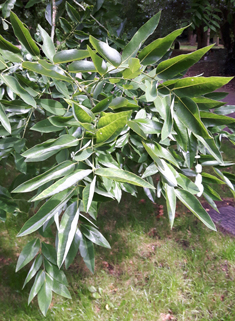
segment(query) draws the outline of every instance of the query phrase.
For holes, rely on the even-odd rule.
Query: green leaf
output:
[[[3,58],[3,57],[0,56],[0,70],[2,70],[8,67],[7,66],[7,65]]]
[[[98,113],[106,110],[107,108],[108,110],[109,104],[110,104],[112,100],[112,96],[110,96],[106,98],[101,101],[94,107],[93,107],[91,111],[94,113]]]
[[[225,103],[223,102],[218,101],[204,97],[196,97],[191,99],[197,104],[199,109],[202,110],[207,110],[211,109],[225,105]],[[222,107],[223,111],[225,110],[225,107]],[[229,113],[228,111],[227,115]],[[217,110],[220,108],[216,109]],[[214,112],[216,113],[215,110]],[[227,109],[227,106],[226,107]],[[234,109],[235,111],[235,108]]]
[[[75,164],[70,161],[66,161],[52,168],[44,173],[33,178],[23,183],[15,188],[12,192],[15,193],[21,193],[30,192],[36,189],[50,181],[61,177],[71,173],[74,169],[75,168]]]
[[[168,79],[174,78],[176,76],[180,73],[183,72],[200,60],[202,56],[214,46],[215,45],[211,45],[209,46],[208,46],[191,53],[177,56],[173,58],[166,60],[160,63],[157,67],[157,75],[159,78]]]
[[[194,133],[205,138],[211,138],[206,129],[200,118],[198,107],[194,101],[187,97],[182,97],[179,101],[175,103],[174,108],[175,113],[174,114],[174,118],[178,118],[185,126],[185,127],[189,129]]]
[[[141,178],[136,175],[132,173],[121,169],[113,168],[98,168],[100,169],[96,169],[95,174],[104,177],[106,177],[115,181],[132,184],[137,186],[144,187],[152,189],[154,189],[156,188]]]
[[[226,125],[233,124],[235,121],[235,119],[234,118],[221,115],[218,115],[211,112],[200,112],[200,115],[203,122],[207,127],[214,126]],[[234,108],[235,110],[235,107]]]
[[[13,9],[15,4],[16,0],[7,0],[3,3],[2,8],[2,12],[3,18],[8,18],[10,15],[11,10]]]
[[[144,41],[153,33],[157,26],[159,22],[161,13],[159,12],[146,22],[135,34],[130,41],[125,47],[123,50],[122,57],[122,62],[126,61],[131,57],[135,56]]]
[[[91,272],[92,273],[94,273],[95,262],[94,257],[95,255],[94,250],[94,246],[92,242],[84,236],[82,234],[78,228],[76,235],[77,233],[77,236],[80,241],[79,246],[79,250],[82,257],[86,265]]]
[[[3,105],[0,102],[0,121],[3,127],[11,134],[11,126],[8,118],[5,112]]]
[[[57,127],[51,124],[51,123],[48,118],[44,120],[40,121],[36,123],[33,127],[30,128],[30,130],[36,131],[42,133],[50,133],[63,130],[63,127]]]
[[[170,162],[174,165],[179,168],[178,162],[176,160],[172,155],[170,152],[170,151],[163,147],[159,144],[155,142],[156,143],[144,143],[143,141],[143,144],[145,148],[147,151],[151,151],[151,155],[150,155],[153,159],[154,161],[154,158],[163,158]]]
[[[189,77],[187,78],[179,79],[174,85],[173,89],[172,89],[177,96],[182,97],[193,97],[202,95],[208,93],[217,89],[223,86],[229,82],[233,78],[231,77]]]
[[[50,276],[51,277],[58,282],[66,286],[68,285],[67,279],[66,276],[63,271],[58,268],[56,264],[56,253],[55,248],[52,247],[54,252],[55,252],[55,258],[53,259],[54,263],[51,262],[46,260],[44,261],[45,265],[46,271]],[[49,245],[47,244],[46,244],[47,246]]]
[[[65,285],[60,283],[56,280],[51,277],[52,276],[46,275],[46,281],[49,285],[53,292],[66,298],[70,299],[72,298],[69,291]]]
[[[52,300],[52,290],[48,283],[49,282],[44,282],[44,283],[38,293],[38,304],[41,311],[45,317],[48,310]]]
[[[37,213],[28,220],[21,229],[18,235],[19,237],[27,235],[37,230],[46,222],[61,210],[71,197],[73,191],[69,190],[66,190],[54,196],[41,206]]]
[[[64,75],[63,75],[52,69],[47,69],[39,63],[35,62],[23,62],[22,65],[23,68],[40,74],[51,78],[54,79],[64,81],[71,83],[74,81],[70,79],[70,78]],[[53,68],[56,68],[56,66],[53,66]],[[42,62],[44,61],[39,61]]]
[[[55,48],[53,42],[51,38],[45,30],[39,25],[38,26],[43,42],[42,49],[47,58],[52,62],[53,62],[53,58],[55,54]]]
[[[179,173],[176,178],[178,185],[182,187],[183,189],[192,194],[195,194],[199,192],[199,190],[195,183],[191,181],[188,177],[180,173]]]
[[[81,23],[81,18],[79,14],[79,11],[76,9],[71,5],[67,2],[66,1],[66,6],[65,4],[66,10],[71,20],[76,23],[79,24]]]
[[[29,0],[25,6],[25,8],[29,8],[35,5],[36,4],[41,2],[41,0]]]
[[[164,56],[167,51],[171,46],[176,37],[178,37],[183,31],[183,30],[188,27],[185,27],[174,31],[165,37],[164,38],[160,38],[154,41],[140,51],[138,57],[143,65],[147,65],[154,64]]]
[[[23,288],[24,288],[27,283],[33,278],[38,271],[42,264],[43,260],[41,255],[38,255],[34,261],[28,273],[24,283]]]
[[[89,184],[84,188],[82,196],[84,207],[84,211],[87,212],[88,212],[92,202],[94,194],[96,181],[96,177],[95,175],[91,183],[92,184]]]
[[[30,292],[28,300],[28,304],[30,304],[30,303],[33,299],[38,293],[43,285],[45,281],[45,272],[42,270],[40,270],[37,274],[35,278],[35,280]]]
[[[32,201],[36,201],[41,200],[66,190],[72,186],[73,186],[79,181],[88,176],[92,171],[93,170],[84,170],[78,169],[62,178],[53,184],[31,200]]]
[[[76,120],[82,123],[90,123],[91,121],[95,119],[95,115],[92,113],[93,112],[86,107],[78,103],[78,102],[66,99],[65,101],[71,106],[73,107],[73,113]]]
[[[46,110],[52,114],[60,116],[63,116],[65,114],[66,110],[61,103],[55,100],[51,99],[39,99],[41,100],[37,100],[37,104],[39,104],[42,108]]]
[[[72,263],[78,252],[79,248],[80,238],[79,236],[80,234],[76,232],[74,236],[74,238],[72,242],[69,250],[65,260],[65,268],[68,269],[68,268]]]
[[[111,109],[115,110],[121,108],[131,108],[131,109],[135,108],[139,108],[138,104],[137,104],[133,102],[135,101],[131,102],[126,98],[122,97],[117,97],[113,99],[109,106]]]
[[[38,239],[34,239],[26,244],[26,245],[23,249],[18,259],[16,267],[16,272],[17,272],[31,261],[37,254],[40,248],[40,240]]]
[[[72,73],[85,72],[96,72],[96,69],[94,63],[90,61],[84,60],[80,60],[82,61],[75,61],[71,63],[68,67],[68,71]]]
[[[104,237],[97,229],[92,226],[89,226],[84,224],[82,225],[81,226],[81,231],[84,236],[91,241],[91,242],[106,248],[111,248],[108,242]]]
[[[7,86],[16,94],[20,96],[23,101],[29,105],[34,107],[35,109],[36,107],[36,103],[34,99],[28,93],[18,82],[13,76],[8,76],[1,74],[0,77]]]
[[[87,47],[88,51],[91,58],[94,64],[96,70],[100,75],[104,75],[107,72],[108,68],[104,60],[101,58],[95,53],[93,51],[88,45]]]
[[[213,112],[218,115],[227,115],[231,113],[234,113],[235,111],[235,105],[225,105],[227,106],[223,106],[215,109]],[[220,103],[219,101],[218,103]]]
[[[176,196],[174,187],[167,185],[169,184],[164,184],[165,195],[166,199],[167,210],[170,223],[171,228],[173,227],[174,219],[175,219],[176,201]]]
[[[56,139],[50,139],[43,143],[36,145],[28,150],[21,155],[25,157],[26,157],[26,161],[29,162],[29,161],[34,162],[41,161],[45,160],[58,152],[62,149],[70,147],[77,146],[79,141],[79,140],[74,137],[70,135],[66,134],[67,135],[63,135]]]
[[[183,190],[176,189],[175,192],[176,195],[179,200],[196,216],[209,228],[215,231],[216,231],[216,228],[214,224],[209,215],[202,206],[201,204],[195,196],[188,192]]]
[[[77,225],[79,217],[79,212],[78,203],[79,202],[75,201],[68,207],[62,217],[59,228],[58,235],[57,256],[57,264],[60,269],[67,255],[71,245],[77,229]]]
[[[118,67],[121,63],[122,58],[118,51],[109,46],[108,44],[97,39],[90,35],[89,38],[89,40],[96,51],[105,59],[111,64],[116,67]]]
[[[0,103],[4,106],[6,111],[12,113],[21,115],[24,114],[28,113],[31,109],[32,107],[27,104],[24,102],[20,100],[9,101],[7,100],[0,100]]]
[[[150,144],[146,145],[143,141],[142,143],[150,157],[152,158],[157,165],[157,167],[160,173],[162,174],[168,185],[173,186],[177,186],[177,182],[174,174],[169,166],[163,159],[159,158],[159,151],[155,147],[153,151],[152,149],[152,145]]]
[[[105,143],[113,141],[121,132],[127,123],[128,117],[127,115],[122,116],[124,117],[119,117],[119,118],[112,121],[107,125],[97,130],[96,135],[96,143],[98,144]],[[113,114],[118,116],[119,113],[115,114]],[[102,118],[107,118],[103,116],[100,121],[102,120]]]
[[[60,64],[69,62],[74,61],[80,60],[86,58],[90,56],[88,50],[80,50],[74,49],[71,49],[67,50],[63,50],[59,52],[56,53],[53,58],[53,62],[56,64]]]
[[[73,159],[75,161],[83,161],[89,158],[94,152],[93,148],[91,147],[84,149],[77,153],[76,154],[75,158],[74,156]]]
[[[18,53],[22,52],[21,51],[18,47],[15,46],[10,42],[5,39],[0,35],[0,49],[10,51],[17,54]]]
[[[10,18],[11,22],[14,32],[14,33],[20,42],[21,42],[31,55],[35,56],[39,56],[40,55],[40,51],[36,44],[33,40],[29,32],[24,26],[23,24],[17,16],[17,15],[12,12],[11,11]]]

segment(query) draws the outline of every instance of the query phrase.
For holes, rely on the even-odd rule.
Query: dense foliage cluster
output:
[[[30,193],[35,213],[24,225],[18,235],[22,237],[34,233],[35,237],[23,248],[17,263],[16,271],[33,261],[24,284],[35,278],[29,296],[29,304],[37,294],[40,309],[45,316],[52,299],[52,291],[70,299],[65,273],[61,270],[63,264],[67,270],[79,252],[90,271],[94,273],[94,244],[109,248],[109,243],[100,232],[95,221],[100,203],[115,199],[120,202],[123,192],[136,196],[138,187],[142,187],[151,201],[155,202],[157,197],[164,196],[171,227],[174,222],[177,198],[208,227],[215,230],[215,226],[197,198],[203,195],[212,207],[218,210],[214,201],[221,199],[210,185],[216,183],[227,183],[233,192],[235,178],[222,170],[230,163],[223,161],[220,151],[221,138],[226,137],[234,142],[234,119],[226,116],[230,109],[218,100],[225,95],[214,91],[229,82],[231,78],[219,77],[184,77],[186,70],[200,59],[212,46],[206,47],[192,53],[168,59],[172,44],[185,28],[176,30],[142,48],[145,41],[156,30],[161,14],[156,14],[137,31],[121,52],[110,46],[109,40],[103,41],[89,34],[84,49],[84,41],[80,41],[80,47],[65,49],[67,37],[71,32],[76,36],[76,27],[81,18],[76,8],[67,2],[66,9],[72,23],[62,21],[68,30],[64,37],[65,41],[56,47],[47,32],[39,25],[41,44],[35,42],[27,29],[15,13],[10,12],[10,21],[21,49],[0,36],[0,135],[0,154],[2,162],[13,158],[16,170],[21,172],[8,190],[1,186],[0,200],[1,208],[0,217],[5,220],[8,213],[19,212],[18,197],[20,193]],[[204,172],[204,166],[213,166],[218,177]],[[54,236],[54,245],[42,241],[41,236]],[[152,175],[158,175],[158,185],[154,185]],[[225,126],[230,127],[230,132],[224,131]],[[85,32],[78,30],[79,38]]]

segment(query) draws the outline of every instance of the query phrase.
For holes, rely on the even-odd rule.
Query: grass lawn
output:
[[[115,202],[106,203],[100,210],[97,223],[112,247],[111,251],[96,246],[96,270],[94,276],[90,273],[79,257],[66,273],[69,281],[72,300],[68,300],[55,295],[45,320],[82,320],[91,321],[101,320],[140,321],[144,320],[157,321],[178,320],[235,321],[235,243],[233,238],[208,229],[183,206],[178,205],[174,228],[170,229],[163,203],[153,204],[141,193],[138,199],[125,195],[119,205]],[[36,298],[29,307],[26,300],[32,283],[21,290],[28,267],[17,273],[14,272],[17,258],[28,238],[16,238],[16,235],[26,218],[26,214],[21,214],[16,217],[12,216],[5,223],[0,223],[0,321],[17,320],[15,321],[44,320],[38,308]],[[224,143],[225,149],[232,160],[235,152]]]

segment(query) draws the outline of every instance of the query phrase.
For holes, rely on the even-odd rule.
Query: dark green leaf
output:
[[[104,237],[97,229],[92,226],[84,225],[85,224],[81,225],[81,231],[83,235],[91,241],[91,242],[106,248],[111,248],[108,242]]]
[[[125,183],[125,182],[131,184],[138,186],[144,187],[152,189],[154,189],[156,188],[141,178],[136,175],[132,173],[121,169],[113,168],[98,168],[100,169],[96,169],[95,174],[104,177],[106,177],[115,181],[117,181]]]
[[[42,49],[47,58],[50,59],[51,62],[53,62],[53,58],[55,54],[55,48],[53,42],[51,38],[45,30],[39,25],[38,26],[43,42]]]
[[[76,201],[75,201],[68,207],[62,217],[59,228],[58,235],[57,256],[57,264],[59,268],[61,267],[67,255],[75,235],[77,229],[77,225],[79,216],[78,202]]]
[[[40,51],[36,44],[33,40],[29,32],[24,26],[23,24],[17,16],[17,15],[12,12],[11,11],[10,17],[11,23],[15,34],[19,41],[23,44],[30,54],[34,56],[38,56],[40,55]]]
[[[160,19],[160,15],[161,13],[159,12],[146,22],[135,34],[130,41],[125,47],[123,50],[122,57],[122,62],[126,62],[130,57],[135,56],[144,41],[153,33],[157,26]]]
[[[60,193],[54,196],[41,206],[37,213],[28,220],[21,229],[18,235],[19,236],[24,236],[29,234],[32,233],[37,230],[46,222],[62,209],[63,207],[71,197],[72,192],[71,190],[67,190],[65,191]]]
[[[80,60],[89,57],[89,53],[88,50],[80,50],[74,49],[70,49],[68,50],[64,50],[56,53],[53,58],[54,63],[58,64],[70,62]]]
[[[17,272],[32,260],[37,254],[39,250],[40,246],[40,240],[38,239],[34,239],[26,244],[26,245],[23,249],[18,259],[16,267],[16,272]]]
[[[190,193],[189,192],[177,189],[176,188],[175,193],[176,195],[179,200],[196,216],[209,228],[215,231],[216,231],[216,228],[214,224],[209,215],[202,206],[196,197]]]
[[[19,53],[22,51],[17,47],[15,46],[11,43],[5,39],[0,35],[0,49],[10,51],[14,53]]]

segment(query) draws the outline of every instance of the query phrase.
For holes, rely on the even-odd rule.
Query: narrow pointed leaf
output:
[[[65,274],[62,269],[61,271],[56,264],[56,257],[55,259],[55,264],[52,263],[46,260],[44,262],[46,270],[46,271],[53,279],[62,284],[66,286],[68,285],[68,282]],[[56,250],[53,247],[54,251]]]
[[[91,272],[92,273],[94,273],[95,261],[94,257],[95,255],[94,250],[94,246],[92,242],[84,236],[82,234],[80,230],[78,228],[76,235],[77,233],[79,240],[80,238],[79,249],[80,253],[86,265]]]
[[[84,170],[78,169],[62,178],[53,184],[31,200],[32,201],[36,201],[41,200],[56,194],[65,190],[76,184],[76,183],[89,175],[92,171],[93,170]]]
[[[75,201],[68,207],[62,217],[59,228],[58,235],[57,256],[57,264],[59,268],[61,267],[67,255],[73,240],[75,234],[77,229],[77,225],[79,216],[79,211],[77,201]]]
[[[40,240],[38,239],[34,239],[26,244],[26,245],[23,249],[18,259],[16,267],[16,272],[17,272],[32,260],[37,254],[39,250],[40,246]]]
[[[62,149],[78,145],[79,140],[74,137],[70,135],[63,135],[56,139],[51,139],[41,144],[36,145],[28,150],[21,155],[25,157],[26,157],[27,161],[33,161],[31,162],[41,161],[45,160],[58,152]]]
[[[80,50],[74,49],[71,49],[67,50],[63,50],[59,52],[56,53],[53,58],[53,62],[56,64],[60,64],[64,63],[71,62],[79,60],[86,58],[90,56],[88,50]]]
[[[143,65],[147,65],[154,64],[160,59],[164,56],[167,51],[171,46],[176,37],[178,37],[183,31],[186,27],[182,28],[174,31],[165,37],[164,38],[160,38],[154,41],[140,51],[138,57]]]
[[[168,79],[174,78],[174,77],[183,72],[200,60],[202,56],[214,46],[215,45],[212,45],[208,46],[191,53],[177,56],[173,58],[166,60],[160,63],[157,67],[157,75],[159,78]]]
[[[121,64],[121,60],[122,60],[121,56],[118,51],[109,46],[108,44],[97,39],[90,35],[89,38],[89,40],[96,51],[105,59],[114,66],[117,67]]]
[[[71,63],[68,67],[68,71],[72,73],[83,72],[96,72],[96,69],[94,63],[90,61],[84,60],[80,60],[82,61],[75,61]]]
[[[187,77],[189,78],[184,78],[177,81],[174,85],[172,90],[174,91],[177,96],[182,97],[191,97],[200,96],[207,93],[211,92],[223,86],[229,82],[233,78],[231,77]]]
[[[176,160],[172,155],[169,150],[168,150],[160,145],[161,144],[155,143],[144,143],[143,141],[143,144],[146,150],[149,151],[151,150],[151,157],[153,158],[155,154],[156,159],[157,158],[163,158],[170,162],[174,165],[179,168],[178,162]]]
[[[38,255],[34,261],[28,273],[24,283],[23,288],[24,288],[27,283],[33,278],[38,271],[42,264],[43,260],[42,261],[42,256],[40,255]]]
[[[19,41],[21,42],[31,55],[35,56],[39,56],[40,55],[40,51],[36,44],[32,38],[28,30],[28,29],[25,28],[23,24],[17,16],[17,15],[12,12],[11,11],[10,17],[11,23],[15,34]]]
[[[84,225],[85,224],[81,225],[81,230],[82,234],[92,242],[103,247],[107,248],[111,248],[108,242],[104,237],[97,229],[92,226]]]
[[[123,62],[127,61],[130,57],[135,56],[141,46],[146,39],[153,33],[157,26],[159,22],[161,13],[160,12],[155,15],[142,26],[135,34],[130,41],[125,47],[123,50],[122,57],[122,62]]]
[[[40,290],[38,293],[38,301],[39,307],[43,315],[46,316],[46,314],[48,310],[52,300],[52,290],[47,281],[45,279],[45,281]]]
[[[127,123],[127,118],[125,115],[124,117],[120,117],[120,118],[101,128],[97,130],[96,135],[96,143],[99,144],[112,141],[120,134]]]
[[[88,51],[91,58],[95,66],[96,70],[100,75],[104,75],[107,71],[108,68],[104,60],[101,58],[94,52],[93,51],[88,45],[87,47]]]
[[[53,58],[55,54],[55,48],[53,42],[51,38],[45,30],[39,25],[38,26],[43,42],[42,49],[47,58],[52,62],[53,62]]]
[[[141,178],[136,175],[132,173],[121,169],[109,168],[100,168],[95,171],[95,174],[104,177],[106,177],[113,180],[125,183],[129,183],[134,185],[148,188],[153,189],[155,189],[156,188]]]
[[[71,83],[73,82],[70,78],[57,72],[58,71],[48,69],[43,66],[39,63],[35,62],[23,62],[22,65],[23,68],[34,72],[51,78],[57,80],[65,81]]]
[[[28,299],[28,304],[30,304],[30,303],[33,299],[38,293],[43,285],[45,281],[45,272],[42,270],[40,270],[37,274],[35,278],[35,280],[30,292]]]
[[[89,184],[84,188],[83,193],[83,200],[84,208],[85,212],[88,212],[92,202],[94,194],[96,181],[96,176],[95,176],[92,181],[91,184]]]
[[[60,283],[56,280],[51,277],[52,276],[46,275],[46,281],[50,286],[51,290],[57,294],[69,299],[71,299],[72,298],[68,289],[65,285]]]
[[[21,193],[30,192],[38,188],[46,183],[50,181],[66,175],[70,173],[74,170],[75,166],[75,164],[70,161],[65,161],[42,174],[35,177],[23,183],[14,189],[12,192],[17,193]]]
[[[19,53],[22,51],[17,47],[15,46],[11,43],[5,39],[0,35],[0,49],[10,51],[14,53]]]
[[[72,263],[74,259],[78,253],[80,241],[80,237],[78,236],[82,235],[76,232],[75,234],[69,250],[65,260],[65,268],[68,269],[68,268]]]
[[[168,184],[164,184],[165,193],[166,199],[167,210],[170,223],[171,228],[173,227],[174,219],[175,219],[176,201],[176,196],[174,187],[169,186]]]
[[[216,228],[214,224],[209,215],[202,206],[201,204],[195,196],[190,193],[189,192],[177,189],[175,191],[177,197],[192,213],[196,216],[209,228],[215,231],[216,231]]]
[[[31,96],[19,83],[13,76],[7,76],[2,74],[0,77],[3,81],[13,92],[21,97],[23,101],[25,101],[27,104],[32,106],[36,108],[36,103],[34,99]]]
[[[18,235],[19,236],[24,236],[29,234],[32,233],[37,230],[46,222],[57,213],[60,212],[60,211],[70,198],[72,193],[72,191],[71,190],[67,190],[63,192],[56,195],[50,199],[44,204],[41,207],[36,214],[29,219],[24,225],[21,229]]]
[[[94,113],[98,113],[104,111],[108,108],[110,103],[112,100],[112,96],[110,96],[106,98],[101,101],[94,107],[93,107],[91,111]]]
[[[3,127],[11,134],[11,126],[8,118],[6,114],[2,104],[0,102],[0,121]]]
[[[59,116],[63,116],[65,114],[66,110],[61,103],[55,100],[51,99],[39,99],[41,100],[37,100],[37,102],[42,108],[46,110],[52,114]]]

